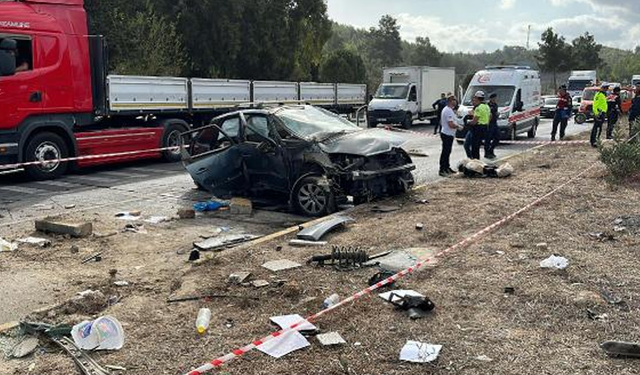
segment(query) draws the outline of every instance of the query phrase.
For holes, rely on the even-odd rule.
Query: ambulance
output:
[[[487,104],[491,94],[496,94],[499,107],[499,118],[498,123],[501,139],[515,140],[519,134],[526,133],[529,138],[535,138],[540,121],[541,111],[540,107],[541,97],[541,84],[539,72],[527,66],[489,66],[474,75],[458,110],[458,116],[462,119],[468,118],[473,109],[472,100],[477,91],[484,91]],[[456,136],[460,142],[466,135],[466,130],[460,130]]]

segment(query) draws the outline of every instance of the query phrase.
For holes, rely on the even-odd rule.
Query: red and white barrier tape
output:
[[[116,157],[160,152],[181,149],[177,145],[172,147],[167,147],[152,149],[140,150],[123,152],[106,154],[92,155],[73,157],[40,161],[25,162],[21,163],[9,164],[0,165],[0,171],[4,170],[22,168],[29,166],[42,165],[57,163],[70,162],[74,161],[87,160]]]
[[[421,269],[435,260],[449,253],[469,245],[484,236],[506,224],[525,212],[528,211],[546,199],[552,196],[562,189],[580,178],[597,166],[596,163],[574,177],[562,184],[543,196],[537,199],[510,215],[490,225],[450,247],[438,253],[432,257],[419,261],[415,266],[404,270],[394,275],[347,298],[325,310],[319,312],[282,330],[273,333],[261,339],[254,341],[248,345],[237,349],[227,354],[201,366],[187,373],[186,375],[200,375],[220,367],[225,364],[253,350],[269,341],[292,332],[300,330],[305,323],[315,321],[321,317],[346,305],[352,302],[356,302],[362,297],[368,295],[384,286],[401,279]]]

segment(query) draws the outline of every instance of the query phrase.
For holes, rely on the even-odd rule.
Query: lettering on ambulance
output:
[[[30,29],[30,22],[24,22],[8,21],[4,21],[0,20],[0,27],[9,28]]]

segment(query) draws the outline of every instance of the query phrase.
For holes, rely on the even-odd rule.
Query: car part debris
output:
[[[235,272],[230,275],[227,281],[231,284],[239,285],[248,282],[248,281],[253,275],[249,272]]]
[[[309,227],[301,231],[297,234],[297,238],[302,240],[313,241],[319,241],[328,233],[342,226],[356,222],[353,218],[345,216],[338,216]]]
[[[51,241],[47,239],[34,237],[25,237],[27,238],[18,239],[17,242],[20,243],[24,244],[35,245],[40,247],[43,248],[51,246]]]
[[[295,247],[321,247],[325,246],[329,243],[325,241],[310,241],[295,239],[293,239],[289,241],[289,245]]]
[[[102,252],[99,252],[85,259],[81,262],[81,264],[85,264],[91,262],[91,261],[100,262],[102,259]]]
[[[18,249],[18,245],[7,241],[2,238],[0,238],[0,252],[10,252],[15,251]]]
[[[424,229],[424,224],[422,223],[417,223],[416,226],[416,230],[421,231]]]
[[[196,301],[204,300],[221,299],[225,298],[234,299],[244,299],[259,300],[259,298],[257,297],[244,296],[228,295],[212,294],[207,295],[191,296],[184,297],[172,298],[167,300],[167,303],[176,303]]]
[[[31,354],[36,350],[39,345],[39,340],[35,337],[26,337],[18,344],[12,349],[11,354],[12,358],[23,358]]]
[[[386,255],[374,261],[368,262],[364,265],[365,267],[376,266],[383,270],[393,272],[394,274],[408,268],[413,267],[417,264],[419,259],[431,259],[427,264],[427,266],[435,266],[436,262],[434,255],[435,255],[435,251],[427,248],[409,248],[411,249],[395,250],[390,252]]]
[[[201,258],[200,251],[195,249],[190,252],[190,253],[188,261],[190,262],[194,262],[199,260]]]
[[[386,271],[382,271],[377,273],[369,279],[368,284],[369,286],[373,286],[395,275],[395,273],[394,272]],[[395,280],[385,285],[385,287],[392,287],[396,282]]]
[[[543,268],[562,270],[566,269],[567,268],[569,264],[569,260],[563,257],[559,257],[554,255],[544,260],[540,263],[540,267]]]
[[[388,213],[398,211],[402,208],[398,206],[385,206],[381,205],[379,206],[374,206],[371,208],[371,212],[376,213]]]
[[[301,267],[302,265],[298,263],[285,259],[281,260],[277,260],[268,262],[262,265],[262,267],[267,269],[273,272],[276,272],[288,270]]]
[[[326,346],[334,346],[346,344],[346,341],[342,338],[340,334],[336,332],[327,332],[329,333],[321,334],[317,335],[316,338],[320,343],[321,345]]]
[[[194,243],[193,246],[202,251],[221,251],[255,239],[260,236],[241,234],[239,235],[231,235],[225,236],[206,239],[206,240]]]
[[[414,296],[406,294],[398,295],[393,292],[389,296],[388,302],[392,303],[399,310],[406,311],[410,319],[415,320],[426,317],[429,313],[435,309],[435,305],[429,298],[421,296]]]
[[[606,341],[599,346],[609,355],[612,356],[616,356],[631,357],[640,358],[640,343],[636,343],[616,341]]]
[[[110,375],[110,371],[100,365],[84,351],[79,348],[72,340],[67,337],[57,338],[53,337],[51,340],[71,356],[75,363],[82,373],[84,375]]]
[[[264,280],[255,280],[249,283],[254,287],[257,288],[261,288],[269,286],[270,284],[268,281]]]
[[[400,355],[400,360],[405,361],[416,363],[427,363],[435,361],[438,357],[443,347],[442,345],[435,345],[414,341],[408,341],[402,349]]]
[[[364,251],[357,247],[345,247],[333,246],[332,253],[329,255],[320,255],[312,257],[307,263],[308,264],[316,263],[316,266],[323,267],[327,265],[333,266],[339,270],[350,270],[355,268],[364,267],[366,262],[389,255],[392,252],[386,252],[376,255],[370,256]]]

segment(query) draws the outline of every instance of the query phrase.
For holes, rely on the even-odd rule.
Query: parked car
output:
[[[553,118],[555,115],[557,107],[559,100],[557,97],[548,97],[544,99],[544,103],[542,107],[541,108],[541,116],[547,118]]]
[[[183,134],[182,160],[197,186],[206,190],[219,197],[235,196],[262,197],[269,196],[289,203],[290,207],[305,215],[320,216],[332,213],[351,196],[356,205],[382,196],[401,194],[409,190],[415,182],[411,172],[416,169],[409,155],[400,147],[406,140],[402,137],[382,129],[362,129],[350,122],[321,108],[306,105],[302,106],[277,106],[272,108],[242,110],[215,118],[210,126]]]
[[[582,96],[576,96],[572,98],[572,111],[574,115],[578,113],[581,106],[582,98]]]

